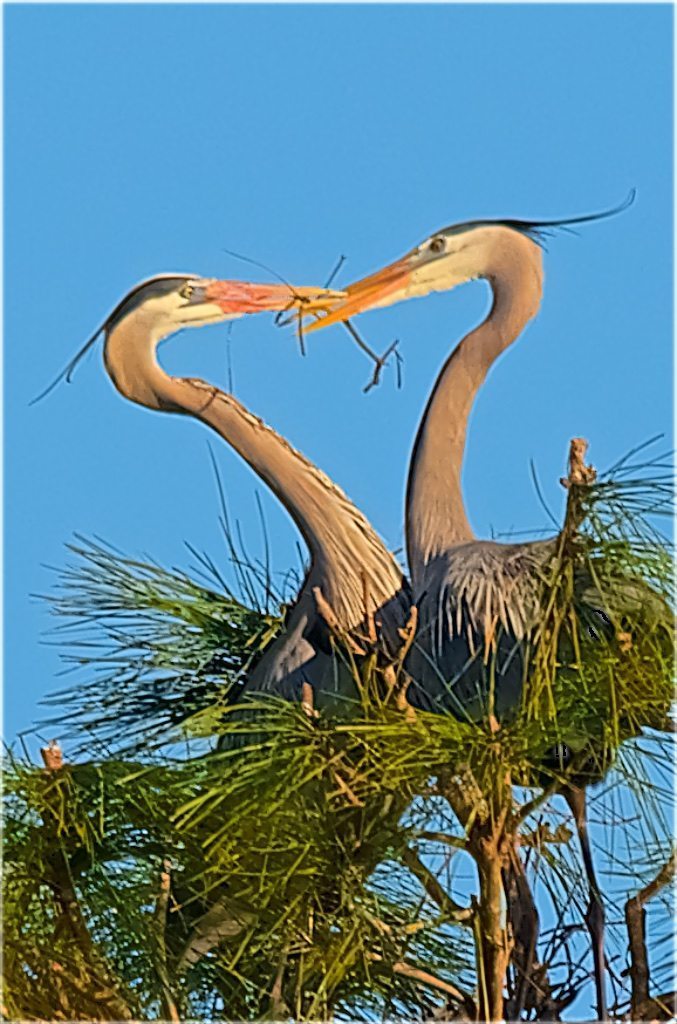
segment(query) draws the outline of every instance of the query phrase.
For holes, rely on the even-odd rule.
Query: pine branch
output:
[[[410,848],[406,848],[402,854],[402,861],[419,881],[428,895],[449,920],[459,923],[468,924],[472,916],[473,912],[471,908],[465,908],[458,904],[450,897],[434,874],[423,863],[416,852]]]
[[[160,888],[153,917],[153,931],[155,938],[157,961],[156,968],[161,987],[163,1008],[166,1018],[175,1024],[179,1024],[180,1016],[172,992],[167,961],[166,934],[167,918],[171,888],[171,875],[172,863],[169,857],[164,857],[160,873]]]
[[[127,1001],[121,994],[121,984],[101,955],[92,937],[75,888],[68,857],[60,843],[53,853],[46,868],[44,881],[51,891],[58,911],[55,931],[63,929],[69,934],[78,952],[79,970],[84,970],[87,978],[86,988],[79,984],[77,978],[55,958],[51,966],[57,977],[62,974],[69,984],[82,994],[88,1002],[94,1001],[101,1013],[121,1021],[131,1020],[135,1017]],[[57,741],[53,740],[41,751],[46,771],[58,777],[64,770],[62,751]]]
[[[411,979],[417,983],[443,992],[464,1008],[472,1021],[477,1018],[477,1013],[475,1003],[471,995],[448,982],[434,975],[430,972],[416,967],[404,961],[400,960],[390,965],[390,969],[395,973]],[[369,952],[366,957],[373,962],[383,962],[384,958],[381,955]]]
[[[677,872],[677,848],[662,867],[653,880],[627,901],[625,907],[625,918],[629,941],[630,966],[628,971],[631,981],[631,1016],[633,1020],[651,1019],[643,1016],[651,1002],[650,991],[650,975],[646,939],[646,917],[645,904],[672,880]]]

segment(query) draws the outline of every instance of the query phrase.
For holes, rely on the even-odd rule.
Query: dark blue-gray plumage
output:
[[[635,199],[632,192],[624,205],[606,213],[560,221],[480,220],[454,225],[434,233],[400,260],[347,287],[346,297],[308,331],[345,320],[365,310],[451,288],[479,277],[489,281],[493,301],[487,318],[455,347],[437,378],[417,432],[408,476],[406,502],[406,541],[414,604],[419,612],[416,638],[404,662],[410,681],[406,697],[411,704],[426,711],[447,712],[472,721],[504,718],[519,706],[525,675],[524,647],[539,621],[542,572],[556,551],[557,539],[514,545],[476,539],[466,513],[461,482],[468,419],[476,396],[491,366],[523,330],[539,309],[543,283],[542,242],[550,229],[592,220],[619,212]],[[566,793],[575,816],[590,888],[590,911],[587,918],[593,942],[599,1019],[606,1020],[603,944],[603,910],[593,870],[583,804],[572,792]]]

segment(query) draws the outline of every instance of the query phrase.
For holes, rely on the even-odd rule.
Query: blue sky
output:
[[[464,482],[472,523],[479,535],[547,525],[528,471],[533,458],[549,504],[560,513],[565,495],[559,485],[571,436],[589,438],[591,462],[602,469],[636,444],[672,427],[672,10],[666,5],[506,5],[437,6],[235,6],[37,5],[5,6],[5,732],[10,739],[41,716],[38,700],[60,686],[58,650],[43,643],[50,621],[45,605],[30,595],[49,591],[73,533],[102,537],[124,551],[187,568],[187,540],[226,564],[207,442],[213,443],[233,516],[240,519],[251,552],[262,552],[254,492],[262,496],[277,569],[296,562],[294,527],[238,457],[195,422],[138,409],[117,396],[105,375],[98,348],[74,377],[35,407],[29,405],[129,287],[148,275],[177,269],[208,276],[267,279],[224,253],[227,247],[267,263],[296,284],[321,284],[340,253],[349,257],[341,280],[348,281],[392,260],[442,225],[482,217],[563,218],[615,206],[636,186],[637,202],[625,215],[549,241],[543,309],[518,343],[493,368],[472,416]],[[405,363],[401,392],[388,371],[379,390],[362,395],[370,367],[338,326],[309,339],[308,358],[302,359],[293,338],[262,317],[235,324],[230,343],[235,395],[338,481],[394,548],[401,546],[403,492],[413,435],[433,381],[448,351],[487,311],[488,288],[479,282],[456,291],[362,317],[361,330],[380,349],[397,336]],[[217,326],[182,334],[163,349],[166,369],[228,385],[226,327]]]
[[[473,412],[464,479],[471,518],[478,534],[546,525],[528,471],[533,458],[547,498],[558,512],[565,497],[559,485],[570,436],[589,438],[592,462],[602,469],[631,446],[671,427],[671,9],[652,5],[266,6],[9,5],[5,9],[5,231],[6,734],[10,737],[39,718],[38,700],[57,685],[58,651],[40,642],[50,622],[44,605],[28,595],[48,591],[72,534],[98,535],[131,554],[149,554],[166,564],[190,565],[185,540],[225,563],[207,441],[213,442],[233,515],[240,518],[251,550],[261,551],[254,493],[262,494],[277,569],[294,562],[296,533],[283,512],[234,453],[199,424],[133,407],[113,392],[96,349],[73,379],[35,407],[27,402],[47,384],[125,291],[147,275],[176,269],[212,276],[266,279],[266,275],[225,255],[225,247],[264,261],[296,284],[322,283],[340,253],[348,256],[343,282],[394,259],[439,226],[481,216],[539,218],[571,216],[616,205],[634,185],[638,201],[623,216],[550,240],[542,311],[520,340],[494,368]],[[405,365],[401,392],[389,370],[380,389],[362,395],[370,367],[339,326],[314,336],[303,360],[292,337],[261,316],[234,324],[230,344],[235,394],[339,482],[395,548],[402,544],[402,493],[415,426],[445,354],[487,310],[488,288],[477,282],[455,292],[365,315],[361,330],[377,348],[398,337]],[[225,325],[183,333],[163,349],[166,368],[228,385]]]

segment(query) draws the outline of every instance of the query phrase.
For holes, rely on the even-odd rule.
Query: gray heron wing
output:
[[[523,645],[538,616],[540,582],[539,569],[552,552],[552,541],[521,545],[512,545],[483,541],[472,541],[457,546],[428,562],[426,566],[421,595],[418,601],[419,624],[416,638],[404,666],[411,680],[406,697],[411,704],[424,710],[451,713],[462,719],[478,721],[492,711],[500,719],[517,706],[521,698],[524,669]]]

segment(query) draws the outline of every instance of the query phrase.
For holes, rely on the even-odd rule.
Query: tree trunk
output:
[[[508,934],[502,872],[505,858],[502,850],[505,844],[502,825],[494,825],[487,836],[485,827],[472,842],[472,851],[478,870],[479,886],[477,950],[478,974],[479,1020],[495,1022],[504,1020],[504,994],[507,970],[510,959],[511,946]]]

